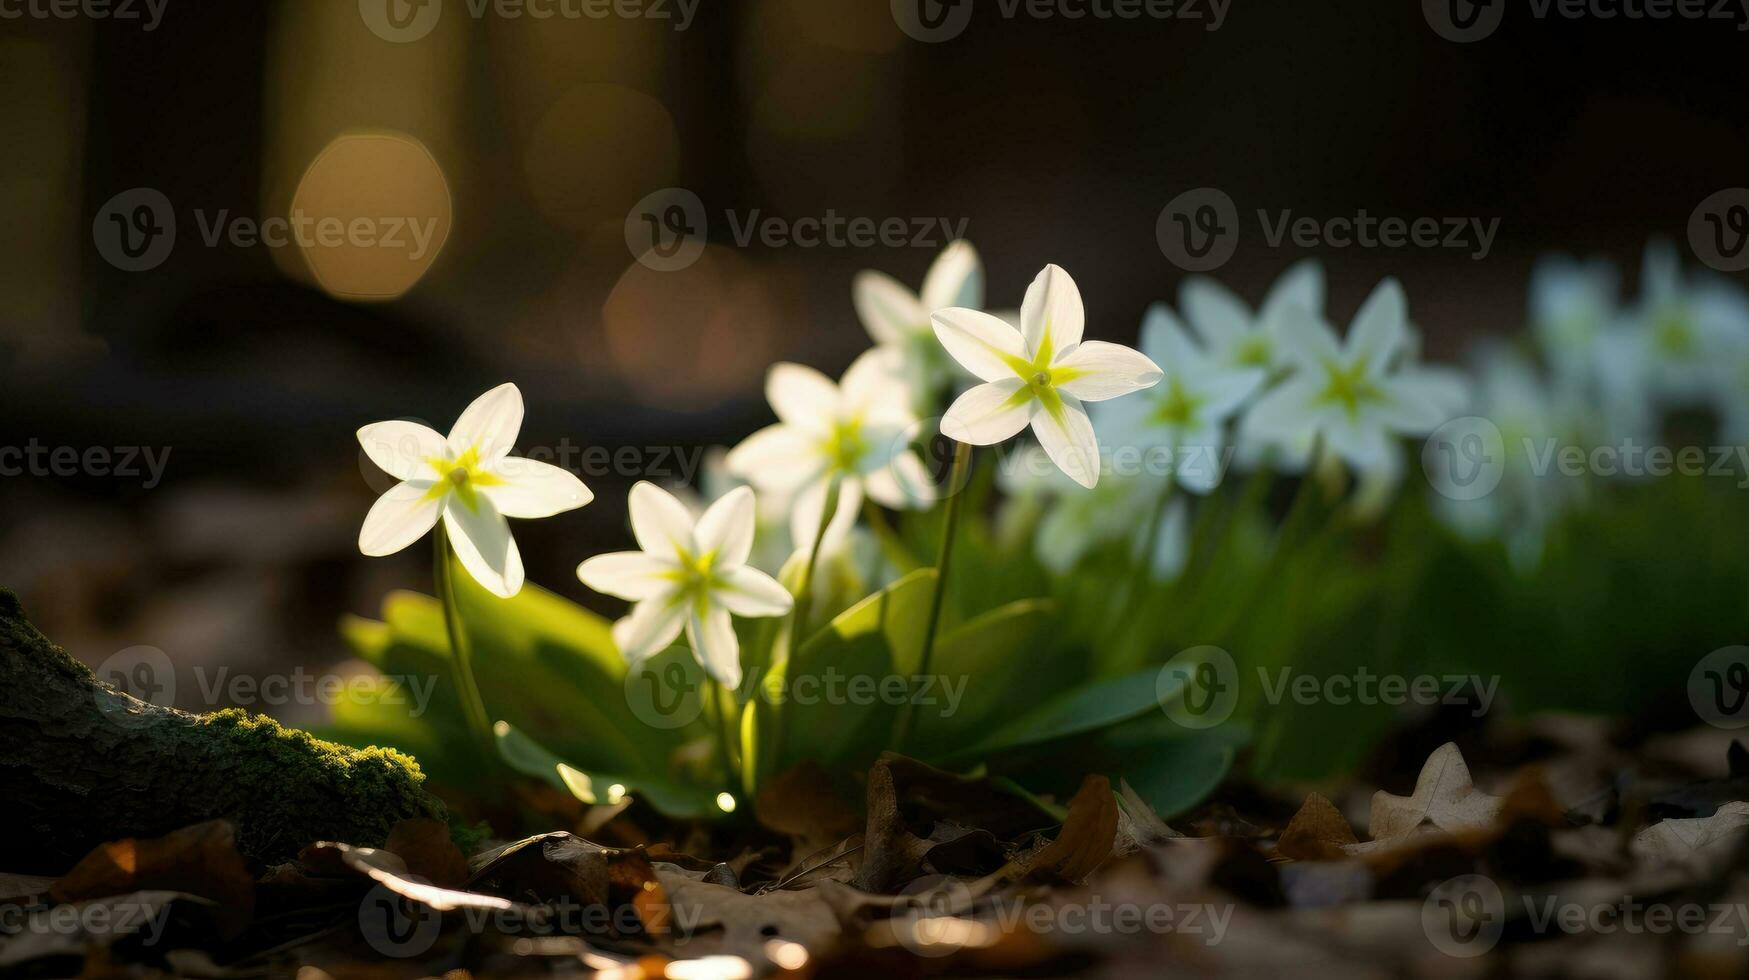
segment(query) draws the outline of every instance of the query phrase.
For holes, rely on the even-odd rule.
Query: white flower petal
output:
[[[1164,303],[1154,303],[1146,312],[1140,335],[1141,350],[1156,364],[1178,376],[1194,374],[1206,360],[1202,352],[1190,338],[1181,322]]]
[[[984,305],[983,269],[978,254],[968,241],[956,240],[948,245],[933,263],[924,280],[920,296],[925,313],[945,308],[954,307],[978,309]]]
[[[1322,389],[1322,381],[1314,376],[1302,374],[1291,378],[1266,394],[1248,411],[1243,422],[1243,429],[1247,434],[1272,442],[1292,444],[1303,439],[1313,426],[1315,420],[1313,408],[1317,396]]]
[[[457,558],[473,578],[488,591],[502,598],[511,598],[519,593],[524,582],[524,568],[517,546],[506,521],[489,499],[476,495],[471,508],[454,493],[448,496],[444,510],[444,523]]]
[[[613,638],[627,662],[633,666],[671,646],[679,635],[687,619],[688,607],[677,592],[664,592],[639,602],[628,615],[615,623],[612,629]]]
[[[715,554],[716,567],[735,568],[744,564],[751,552],[755,532],[756,514],[756,503],[753,491],[747,487],[740,487],[730,491],[712,504],[698,520],[693,536],[698,555]]]
[[[720,576],[719,583],[712,591],[711,598],[733,614],[748,617],[770,617],[786,615],[792,610],[794,600],[788,591],[772,577],[752,567],[742,566]]]
[[[1358,312],[1349,333],[1346,350],[1351,357],[1358,355],[1364,357],[1375,372],[1392,363],[1403,350],[1409,339],[1407,300],[1400,282],[1393,278],[1388,278],[1377,286]]]
[[[1376,410],[1381,425],[1398,432],[1417,436],[1429,433],[1460,413],[1468,402],[1467,384],[1461,375],[1449,369],[1412,368],[1381,379],[1376,383],[1385,392],[1386,402]]]
[[[678,558],[694,554],[694,520],[684,505],[670,493],[647,481],[640,481],[630,491],[628,499],[629,516],[634,536],[643,551],[659,558]]]
[[[358,430],[357,436],[361,446],[373,463],[385,472],[399,480],[429,479],[436,475],[430,461],[446,459],[449,455],[447,443],[442,435],[422,424],[408,421],[387,421],[368,425]]]
[[[769,402],[780,420],[809,433],[829,433],[840,409],[840,395],[837,385],[814,368],[792,363],[778,363],[768,373],[765,391]]]
[[[1394,442],[1381,426],[1363,417],[1356,419],[1344,413],[1323,429],[1330,451],[1349,463],[1359,472],[1377,470],[1389,464],[1388,456],[1394,451]]]
[[[763,488],[787,493],[817,477],[826,466],[819,437],[809,435],[798,428],[779,422],[755,432],[727,454],[724,464],[729,473]]]
[[[990,314],[966,308],[951,308],[932,312],[931,319],[936,336],[951,356],[970,373],[984,381],[994,381],[1019,376],[1011,362],[1029,360],[1020,333],[1008,323]]]
[[[853,279],[853,304],[870,337],[876,344],[889,345],[901,343],[906,337],[926,329],[929,321],[928,312],[914,293],[888,275],[875,271],[863,271]]]
[[[904,360],[898,349],[877,347],[861,354],[845,372],[840,383],[840,411],[844,416],[859,418],[866,422],[878,422],[908,425],[914,420],[911,410],[911,390],[905,374]]]
[[[422,537],[434,527],[442,511],[443,495],[430,493],[433,483],[426,481],[401,482],[382,495],[371,508],[362,526],[359,538],[359,549],[365,556],[380,557],[397,553]]]
[[[676,586],[679,570],[676,563],[652,556],[642,551],[630,551],[595,556],[581,563],[576,570],[582,584],[597,592],[636,602],[672,591]]]
[[[1180,288],[1180,304],[1192,326],[1203,341],[1211,347],[1222,350],[1242,342],[1251,330],[1252,314],[1249,308],[1225,286],[1210,278],[1202,276],[1192,276],[1185,279]]]
[[[1059,392],[1062,404],[1054,413],[1040,403],[1035,403],[1031,419],[1032,429],[1044,451],[1063,472],[1078,483],[1090,489],[1097,485],[1100,469],[1099,451],[1094,430],[1085,410],[1074,396]]]
[[[942,433],[951,439],[972,445],[990,445],[1004,441],[1021,431],[1030,420],[1032,407],[1036,402],[1022,380],[1012,377],[975,386],[958,397],[949,408],[940,423]]]
[[[508,456],[482,467],[487,473],[500,479],[503,483],[482,485],[479,489],[505,517],[524,519],[542,518],[586,506],[595,496],[576,475],[562,468],[536,460]]]
[[[696,657],[706,673],[726,687],[735,688],[740,684],[742,673],[739,657],[739,646],[728,609],[707,607],[702,617],[694,609],[686,622],[686,632]]]
[[[1087,341],[1074,348],[1067,357],[1058,361],[1055,366],[1079,372],[1079,376],[1058,385],[1058,390],[1083,401],[1102,401],[1154,386],[1162,379],[1163,373],[1158,365],[1140,352],[1121,345],[1100,341]]]
[[[1341,354],[1341,345],[1332,327],[1319,314],[1295,306],[1284,313],[1279,336],[1282,351],[1297,367],[1319,369],[1329,361],[1338,359]]]
[[[800,492],[792,503],[790,523],[791,539],[796,549],[804,551],[811,550],[815,536],[819,533],[819,528],[829,487],[828,481],[821,481]],[[861,481],[856,479],[841,480],[838,504],[828,526],[821,548],[822,553],[832,552],[844,541],[854,524],[862,502]]]
[[[1200,400],[1198,411],[1205,421],[1219,421],[1232,414],[1248,399],[1262,387],[1267,377],[1266,371],[1260,367],[1204,374],[1196,383],[1193,389]]]
[[[1325,289],[1323,267],[1317,259],[1303,259],[1286,270],[1272,286],[1259,310],[1258,320],[1264,329],[1272,333],[1279,329],[1282,316],[1289,308],[1299,308],[1316,315],[1322,315],[1325,307]]]
[[[513,448],[524,418],[523,397],[515,383],[505,383],[480,396],[464,411],[451,430],[447,441],[453,454],[458,455],[476,448],[482,461],[491,461],[506,455]]]
[[[863,480],[865,492],[880,505],[894,509],[917,509],[935,500],[935,487],[925,466],[916,453],[908,450],[893,457],[887,466],[866,475]]]
[[[1048,345],[1053,357],[1082,342],[1085,319],[1083,302],[1077,286],[1067,272],[1057,265],[1051,264],[1041,271],[1029,286],[1022,303],[1022,331],[1029,361]]]

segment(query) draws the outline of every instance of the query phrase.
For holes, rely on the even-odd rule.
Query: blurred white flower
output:
[[[1241,425],[1245,433],[1283,448],[1282,465],[1289,469],[1303,469],[1317,444],[1365,475],[1402,471],[1396,436],[1424,436],[1459,412],[1467,399],[1465,383],[1455,371],[1420,366],[1405,355],[1412,347],[1405,294],[1397,280],[1387,279],[1366,299],[1343,342],[1322,318],[1299,310],[1289,315],[1293,321],[1282,335],[1294,373],[1250,408]]]
[[[1242,366],[1237,361],[1218,361],[1196,344],[1167,307],[1158,303],[1146,313],[1141,338],[1141,351],[1165,372],[1162,382],[1141,396],[1104,403],[1095,413],[1117,445],[1140,448],[1152,465],[1159,453],[1178,486],[1202,495],[1217,486],[1225,470],[1227,448],[1225,434],[1226,423],[1267,379],[1264,366]]]
[[[922,412],[953,378],[953,364],[936,341],[930,326],[930,314],[937,309],[956,307],[981,309],[984,302],[984,274],[978,254],[969,242],[961,240],[950,243],[930,267],[920,292],[914,292],[888,275],[872,270],[860,272],[853,281],[853,303],[874,344],[897,352],[903,373],[911,390],[912,406]]]
[[[1084,487],[1095,487],[1099,474],[1099,453],[1096,436],[1083,404],[1110,399],[1157,384],[1163,375],[1158,366],[1141,353],[1124,346],[1098,341],[1082,341],[1085,318],[1081,295],[1068,273],[1050,264],[1034,279],[1022,303],[1020,330],[990,314],[963,308],[943,309],[931,314],[936,336],[956,361],[985,382],[964,393],[951,405],[941,423],[943,435],[969,445],[992,445],[1012,437],[1029,424],[1051,461]]]
[[[1651,396],[1663,406],[1690,405],[1702,400],[1725,380],[1734,354],[1749,337],[1749,305],[1740,289],[1717,278],[1684,276],[1676,250],[1667,242],[1653,242],[1646,251],[1640,296],[1628,320],[1634,343],[1624,346],[1618,358],[1633,357]]]
[[[1474,411],[1499,429],[1504,454],[1498,484],[1487,494],[1465,500],[1442,494],[1435,497],[1435,510],[1452,529],[1470,538],[1501,537],[1515,566],[1528,571],[1540,563],[1547,531],[1559,515],[1586,493],[1586,483],[1549,464],[1560,448],[1575,444],[1587,411],[1570,397],[1571,389],[1548,385],[1526,358],[1506,346],[1494,344],[1484,347],[1477,357]]]
[[[1600,346],[1606,331],[1618,316],[1618,277],[1614,265],[1603,259],[1581,261],[1557,254],[1539,260],[1533,272],[1530,297],[1531,327],[1554,375],[1561,384],[1589,390],[1599,367]]]
[[[446,438],[423,424],[406,421],[380,422],[360,428],[356,436],[373,463],[402,482],[382,495],[366,517],[359,539],[360,552],[373,557],[397,553],[429,532],[441,517],[455,553],[471,576],[491,593],[508,599],[520,592],[524,579],[523,564],[505,518],[542,518],[586,505],[594,496],[574,474],[546,463],[509,456],[523,421],[524,407],[519,388],[508,382],[480,396],[462,414]]]
[[[764,491],[794,497],[790,507],[791,539],[798,549],[810,547],[818,531],[832,479],[839,479],[839,499],[828,540],[849,528],[865,494],[883,506],[899,509],[919,506],[933,500],[933,487],[922,461],[908,445],[916,419],[912,413],[896,350],[876,347],[857,358],[837,385],[812,368],[787,363],[774,366],[767,377],[766,394],[780,421],[751,435],[726,456],[727,470]]]
[[[630,614],[613,625],[613,636],[623,655],[633,666],[670,646],[684,629],[696,659],[709,675],[728,688],[741,683],[739,647],[731,616],[767,617],[787,615],[794,599],[776,580],[746,564],[754,542],[756,501],[752,489],[738,487],[713,504],[695,521],[682,502],[653,484],[640,481],[629,493],[631,527],[641,551],[604,554],[584,561],[577,569],[578,578],[589,588],[636,603]]]
[[[1207,360],[1219,367],[1230,369],[1261,368],[1268,374],[1289,365],[1279,337],[1289,322],[1288,312],[1295,309],[1322,316],[1325,303],[1325,286],[1322,266],[1312,258],[1295,263],[1278,278],[1255,313],[1225,286],[1207,277],[1191,276],[1180,286],[1180,308],[1207,352]]]
[[[1134,541],[1147,525],[1167,486],[1156,474],[1114,475],[1089,491],[1071,480],[1037,446],[1028,446],[1005,461],[999,474],[1012,506],[1035,517],[1042,512],[1033,537],[1033,552],[1042,566],[1056,575],[1070,574],[1090,549],[1113,540]],[[1150,562],[1155,578],[1169,582],[1182,570],[1188,555],[1188,508],[1186,499],[1176,496],[1168,502]]]

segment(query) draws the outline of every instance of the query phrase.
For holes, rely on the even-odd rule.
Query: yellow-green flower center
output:
[[[1685,357],[1693,355],[1697,350],[1693,327],[1685,311],[1675,310],[1667,312],[1660,316],[1656,323],[1654,335],[1655,344],[1662,352],[1675,357]]]
[[[1250,367],[1267,367],[1271,359],[1271,346],[1267,338],[1255,334],[1242,341],[1235,349],[1234,358],[1239,365]]]
[[[1196,420],[1201,401],[1188,393],[1175,377],[1169,381],[1164,397],[1158,400],[1154,415],[1157,422],[1164,425],[1179,426],[1188,426]]]
[[[836,422],[832,432],[824,441],[822,448],[834,470],[847,473],[858,473],[860,464],[870,448],[864,435],[860,417]]]
[[[471,448],[453,459],[430,458],[426,461],[437,472],[438,480],[426,493],[427,499],[435,499],[452,492],[469,510],[478,510],[477,488],[502,485],[504,480],[483,467],[477,449]]]
[[[1333,361],[1326,362],[1327,382],[1326,387],[1319,397],[1321,401],[1335,403],[1342,407],[1351,417],[1357,415],[1363,403],[1377,401],[1383,398],[1383,393],[1369,378],[1365,358],[1358,358],[1351,364],[1346,365]]]

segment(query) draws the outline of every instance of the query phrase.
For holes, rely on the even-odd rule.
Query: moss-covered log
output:
[[[443,804],[420,787],[423,777],[413,759],[391,750],[345,748],[236,709],[201,716],[149,704],[109,687],[29,624],[14,594],[0,588],[0,872],[60,874],[98,843],[119,838],[156,836],[204,820],[226,817],[238,825],[238,845],[248,859],[263,865],[287,859],[310,840],[328,839],[370,846],[381,845],[394,823],[405,817],[444,817]]]

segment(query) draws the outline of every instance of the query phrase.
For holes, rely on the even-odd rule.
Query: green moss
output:
[[[222,808],[234,813],[240,830],[239,844],[248,856],[283,855],[312,840],[331,839],[366,846],[381,846],[395,822],[408,817],[446,818],[445,806],[422,788],[424,776],[413,758],[389,748],[355,749],[320,740],[306,732],[285,727],[270,718],[232,709],[198,717],[199,732],[216,741],[214,756],[226,772],[227,799]]]

